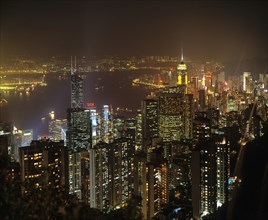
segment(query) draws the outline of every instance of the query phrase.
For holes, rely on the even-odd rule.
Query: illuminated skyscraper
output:
[[[22,147],[29,146],[33,139],[33,129],[29,129],[25,130],[22,130],[21,139],[21,145]]]
[[[88,150],[92,146],[91,131],[90,111],[89,110],[81,109],[68,109],[67,114],[67,120],[68,124],[67,129],[67,146],[69,150],[71,150],[75,151],[79,149],[84,149]]]
[[[228,184],[229,164],[228,160],[229,148],[228,144],[224,136],[220,132],[217,134],[213,134],[212,140],[205,140],[199,143],[197,148],[193,150],[192,157],[192,196],[193,216],[195,219],[199,219],[208,214],[214,213],[218,207],[227,202],[228,196]]]
[[[122,203],[126,203],[130,197],[132,193],[133,185],[132,187],[132,182],[130,182],[131,169],[130,162],[130,157],[128,149],[128,144],[126,139],[118,139],[109,145],[109,164],[111,171],[111,183],[110,190],[111,196],[110,205],[111,207],[115,207],[122,204]]]
[[[180,88],[176,87],[170,87],[160,92],[159,99],[159,135],[163,140],[165,142],[174,141],[178,141],[182,139],[188,139],[192,137],[193,109],[193,97],[190,93],[186,95],[180,92]]]
[[[211,138],[211,121],[208,116],[206,112],[197,112],[193,121],[193,137],[194,145],[198,144],[199,142],[207,140]]]
[[[243,75],[243,82],[242,80],[243,86],[243,91],[247,93],[252,93],[253,89],[253,85],[252,76],[250,72],[244,72]]]
[[[153,153],[152,160],[149,162],[146,161],[147,155],[143,152],[139,152],[139,154],[135,155],[134,164],[134,194],[142,197],[142,212],[144,219],[151,219],[157,215],[160,210],[162,206],[168,203],[168,165],[166,161],[161,154]]]
[[[50,139],[55,141],[64,140],[65,146],[66,144],[66,137],[67,123],[67,119],[57,119],[56,120],[55,115],[53,110],[50,114],[49,127],[49,135]]]
[[[68,124],[67,129],[67,145],[69,152],[69,179],[70,193],[76,195],[80,200],[89,204],[90,200],[89,169],[89,150],[92,146],[92,139],[90,115],[90,110],[79,109],[68,109],[67,114],[67,120]]]
[[[156,138],[159,136],[158,125],[158,100],[156,99],[146,99],[142,101],[142,105],[141,109],[142,113],[142,137],[143,147],[154,138]]]
[[[135,138],[135,151],[143,150],[142,149],[142,114],[140,109],[138,109],[137,112],[136,121]]]
[[[106,143],[98,143],[98,144],[93,147],[95,148],[90,149],[90,207],[95,208],[102,210],[104,209],[107,210],[110,208],[111,193],[109,189],[111,182],[111,169],[111,165],[108,160],[109,158],[109,145]]]
[[[183,131],[183,126],[182,128],[183,122],[183,94],[177,92],[177,88],[175,87],[170,87],[162,92],[159,96],[159,135],[163,140],[165,142],[180,140],[181,137],[182,139]]]
[[[177,67],[177,71],[178,75],[177,84],[179,87],[181,92],[185,94],[187,91],[188,78],[187,71],[187,67],[183,60],[183,51],[181,54],[181,61],[178,65]]]
[[[28,146],[19,148],[20,153],[21,175],[22,181],[26,182],[25,187],[26,192],[31,190],[33,186],[40,188],[48,186],[52,186],[53,188],[58,189],[61,187],[68,189],[68,156],[67,149],[64,145],[63,141],[56,142],[46,139],[34,141]],[[28,182],[31,185],[27,185]],[[30,188],[26,187],[29,186]]]
[[[72,194],[76,195],[79,200],[87,204],[91,203],[90,186],[90,158],[89,151],[85,149],[78,149],[75,151],[69,151],[69,193]]]
[[[72,59],[71,62],[71,108],[82,108],[84,107],[83,94],[83,80],[76,72],[76,56],[75,59],[75,66],[73,69],[72,63]]]
[[[105,142],[106,143],[111,143],[113,140],[113,111],[112,106],[107,105],[103,105],[101,119],[101,141]]]
[[[100,128],[100,116],[98,112],[97,111],[95,104],[93,102],[89,102],[88,104],[87,102],[87,109],[89,109],[90,113],[91,124],[92,128],[92,147],[93,147],[99,142],[101,137],[100,136],[101,129]]]

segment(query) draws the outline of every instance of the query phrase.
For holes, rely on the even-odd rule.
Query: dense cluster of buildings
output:
[[[177,79],[141,101],[141,108],[134,117],[127,118],[114,114],[112,105],[103,105],[100,111],[92,102],[84,107],[82,78],[77,74],[75,67],[71,67],[71,107],[67,111],[67,119],[57,119],[51,111],[49,125],[49,138],[30,142],[32,135],[32,131],[19,131],[9,123],[0,123],[0,138],[1,152],[7,151],[14,162],[19,162],[20,166],[19,172],[22,180],[29,183],[29,187],[24,189],[26,194],[33,187],[43,187],[50,184],[56,188],[64,187],[72,194],[76,195],[79,200],[95,208],[105,211],[123,207],[133,195],[140,196],[142,200],[141,209],[144,219],[151,219],[156,216],[163,219],[199,219],[214,212],[230,199],[234,180],[239,174],[235,172],[235,165],[240,145],[263,134],[263,125],[267,123],[268,111],[267,87],[268,83],[268,74],[259,74],[259,81],[254,81],[251,74],[247,72],[243,73],[241,79],[226,81],[223,72],[206,73],[201,77],[188,74],[186,65],[182,59],[174,73]]]

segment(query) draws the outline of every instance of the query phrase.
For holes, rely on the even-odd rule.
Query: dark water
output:
[[[1,120],[10,121],[19,129],[27,129],[31,128],[34,129],[34,136],[37,137],[37,134],[47,133],[47,124],[50,111],[55,111],[56,118],[66,118],[66,111],[70,106],[70,79],[68,78],[64,80],[59,80],[57,75],[48,74],[46,77],[47,86],[43,87],[36,87],[34,91],[27,96],[24,91],[22,94],[11,92],[8,94],[2,94],[8,101],[7,105],[1,107],[1,115],[0,113]],[[88,102],[94,102],[98,108],[99,107],[104,104],[112,104],[113,108],[120,107],[134,109],[140,108],[141,101],[150,91],[147,89],[140,87],[131,87],[131,81],[132,79],[144,73],[145,72],[130,72],[96,73],[89,73],[85,75],[84,84],[84,100],[85,104]],[[98,91],[94,90],[96,86],[103,86],[103,91]]]

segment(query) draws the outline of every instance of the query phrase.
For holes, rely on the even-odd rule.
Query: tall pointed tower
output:
[[[72,60],[72,56],[71,59],[71,108],[82,108],[84,107],[83,94],[83,80],[76,72],[76,56],[75,59],[75,66],[73,69]]]
[[[183,60],[183,50],[181,50],[181,62],[178,64],[177,69],[178,78],[177,81],[177,85],[182,87],[182,90],[184,94],[186,93],[186,89],[188,81],[187,71],[187,67]]]

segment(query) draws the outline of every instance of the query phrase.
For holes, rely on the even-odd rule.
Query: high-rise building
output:
[[[188,139],[192,139],[193,135],[193,127],[194,109],[194,104],[193,95],[191,94],[186,94],[184,97],[184,102],[183,123],[183,138]]]
[[[164,142],[177,141],[184,139],[192,138],[192,131],[193,127],[192,126],[194,109],[193,104],[193,98],[192,94],[184,94],[180,93],[178,87],[170,87],[162,91],[159,96],[159,135],[163,140]]]
[[[144,148],[153,138],[157,138],[159,136],[158,125],[158,100],[156,99],[146,99],[142,101],[141,109],[142,113],[142,144]]]
[[[131,170],[130,169],[131,167],[129,163],[130,163],[130,159],[127,140],[123,138],[124,139],[118,139],[111,143],[109,147],[109,164],[111,171],[111,181],[110,190],[109,188],[111,195],[110,206],[113,207],[121,206],[123,204],[127,202],[132,194],[133,185],[130,181]]]
[[[140,109],[138,109],[137,112],[136,120],[135,137],[135,150],[138,151],[142,150],[142,114]]]
[[[72,63],[72,59],[71,62],[71,108],[82,108],[84,107],[83,92],[83,79],[77,74],[76,69],[76,57],[75,59],[75,66],[73,69]]]
[[[90,149],[90,207],[95,208],[102,210],[107,210],[113,207],[110,207],[111,193],[110,186],[111,188],[111,180],[112,182],[111,175],[111,165],[108,160],[109,158],[109,145],[106,143],[99,143],[94,146],[94,148]]]
[[[193,150],[192,155],[192,167],[192,196],[193,216],[195,219],[199,219],[208,214],[214,213],[218,208],[228,200],[228,185],[229,163],[229,146],[223,134],[219,133],[217,134],[213,134],[212,140],[206,140],[198,144],[198,147]]]
[[[15,143],[14,139],[17,132],[17,130],[15,126],[11,123],[7,122],[0,122],[0,136],[5,136],[7,139],[7,152],[10,157],[12,161],[18,161],[18,148],[19,146]]]
[[[69,193],[72,194],[76,195],[79,200],[87,204],[90,204],[91,200],[90,187],[90,158],[89,151],[86,149],[76,149],[78,150],[74,151],[69,150]]]
[[[90,112],[89,110],[81,109],[68,109],[67,114],[67,120],[68,124],[67,129],[67,146],[69,150],[75,151],[79,149],[85,149],[89,150],[92,145],[91,129]]]
[[[44,140],[32,141],[30,146],[22,147],[19,149],[20,153],[21,177],[25,184],[25,192],[31,191],[31,187],[41,188],[43,187],[50,186],[56,189],[62,188],[68,189],[68,153],[67,149],[64,145],[63,141],[56,142],[46,139],[42,139]]]
[[[243,76],[242,81],[243,85],[242,88],[244,92],[248,93],[252,93],[253,89],[253,85],[252,76],[250,72],[244,72],[242,78]]]
[[[134,173],[133,171],[134,178],[134,195],[141,196],[142,200],[141,208],[144,219],[151,219],[156,216],[161,209],[162,206],[168,203],[168,163],[159,152],[152,152],[149,154],[153,154],[149,163],[148,160],[148,156],[145,152],[140,152],[134,156]]]
[[[177,84],[181,92],[185,94],[186,93],[187,93],[188,76],[187,73],[187,67],[183,60],[183,52],[181,55],[181,61],[178,65],[177,67],[178,79]]]
[[[57,119],[56,120],[54,111],[50,112],[49,129],[49,138],[55,141],[64,140],[65,146],[66,144],[66,139],[67,123],[67,119]]]
[[[93,102],[89,102],[88,104],[87,102],[87,109],[89,109],[90,113],[90,117],[92,129],[92,147],[93,147],[99,142],[100,142],[101,137],[100,134],[101,130],[100,127],[101,125],[100,120],[100,116],[98,112],[94,103]]]
[[[124,128],[125,120],[123,116],[122,116],[117,115],[113,117],[113,139],[115,139],[122,138],[124,135]]]
[[[207,140],[211,138],[211,121],[208,116],[206,112],[196,112],[195,117],[193,121],[193,137],[194,145],[198,144],[200,142]]]
[[[21,145],[21,146],[25,147],[23,146],[29,146],[31,142],[33,139],[33,129],[25,129],[27,130],[22,130]]]
[[[101,119],[101,141],[105,142],[106,143],[111,143],[113,140],[113,110],[111,105],[103,105]]]
[[[183,98],[184,94],[178,92],[177,87],[171,87],[167,89],[162,91],[162,92],[159,96],[159,135],[163,140],[164,142],[168,142],[172,141],[179,140],[182,138],[183,134],[183,115],[184,107]]]

